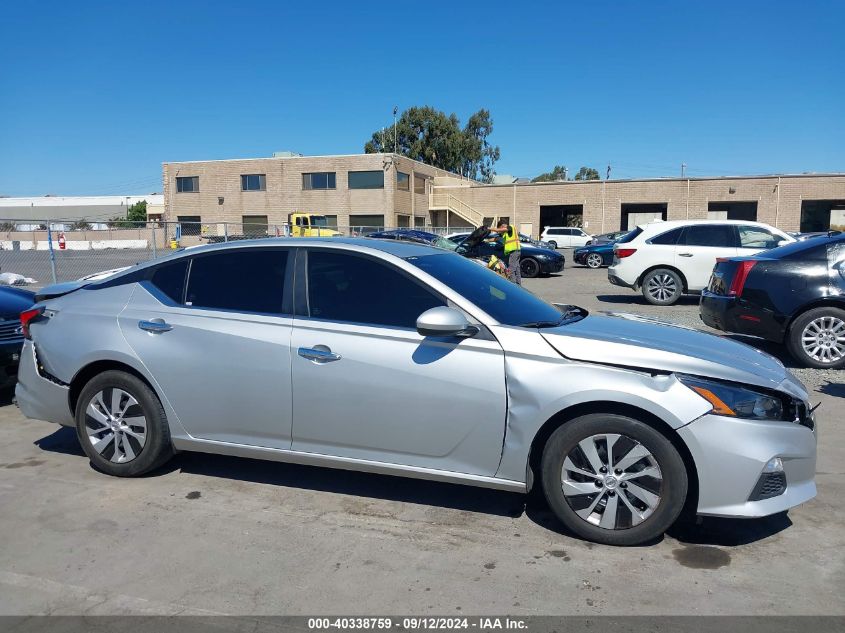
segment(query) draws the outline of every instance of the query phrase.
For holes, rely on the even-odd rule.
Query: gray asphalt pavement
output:
[[[72,430],[24,419],[12,404],[0,409],[0,614],[173,614],[491,614],[756,614],[845,614],[842,590],[845,578],[845,433],[841,411],[845,389],[841,372],[798,371],[819,402],[818,498],[786,514],[755,521],[708,519],[698,526],[676,526],[660,542],[628,549],[589,544],[567,534],[538,497],[388,477],[207,455],[181,454],[160,471],[142,479],[122,480],[96,473],[82,454]],[[591,310],[630,311],[698,326],[695,300],[660,310],[647,305],[635,294],[608,285],[605,271],[567,268],[560,276],[526,281],[530,289],[553,301],[579,304]]]

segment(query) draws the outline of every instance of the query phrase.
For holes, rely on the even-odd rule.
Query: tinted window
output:
[[[322,189],[336,189],[336,172],[317,172],[315,173],[303,173],[303,189],[309,190]]]
[[[266,176],[263,174],[253,174],[251,175],[242,175],[241,179],[242,191],[261,191],[266,190]]]
[[[674,245],[678,243],[680,236],[683,231],[683,228],[678,228],[659,235],[651,239],[649,243],[663,245]]]
[[[348,172],[348,185],[349,189],[375,189],[384,187],[384,171],[352,171]]]
[[[418,194],[425,194],[426,181],[425,177],[418,174],[414,174],[414,192]]]
[[[783,238],[764,228],[752,225],[741,225],[737,227],[740,241],[740,247],[747,248],[754,248],[767,249],[776,247]]]
[[[397,189],[401,190],[408,191],[410,187],[410,178],[409,174],[397,171],[396,175],[397,179]]]
[[[736,245],[733,227],[730,225],[694,225],[686,227],[684,238],[684,244],[691,246],[722,247],[731,247]]]
[[[198,176],[194,176],[192,177],[177,177],[176,180],[177,192],[198,192],[199,190]]]
[[[621,237],[616,243],[627,243],[632,241],[638,236],[642,233],[642,228],[637,227]]]
[[[164,294],[176,303],[182,303],[185,278],[187,270],[188,262],[188,258],[182,258],[160,266],[155,269],[150,278],[151,283]]]
[[[333,251],[311,250],[308,256],[308,309],[311,317],[326,320],[416,329],[416,319],[429,308],[445,305],[444,301],[422,285],[389,265],[366,257]]]
[[[288,251],[283,249],[247,249],[236,251],[226,251],[192,258],[186,296],[186,304],[196,307],[274,314],[281,314],[285,274]]]
[[[451,254],[441,254],[419,257],[412,257],[407,260],[448,286],[484,311],[499,323],[507,325],[518,325],[541,321],[557,321],[561,316],[560,311],[521,287],[512,283],[469,259]]]

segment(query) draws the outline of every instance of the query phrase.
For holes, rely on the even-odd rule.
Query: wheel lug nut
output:
[[[614,473],[617,475],[621,475],[622,473],[622,471],[621,470],[617,468],[618,469],[614,469]]]
[[[609,491],[608,492],[608,496],[612,497],[616,495],[615,491],[611,490]]]
[[[620,488],[624,489],[628,487],[627,483],[623,482],[620,483]]]
[[[603,487],[603,483],[602,480],[596,480],[595,483],[596,487],[600,488]]]
[[[603,473],[603,474],[608,472],[608,469],[606,467],[602,466],[600,469],[600,472]]]

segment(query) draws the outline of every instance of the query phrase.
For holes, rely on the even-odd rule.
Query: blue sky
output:
[[[684,161],[690,175],[845,171],[845,2],[555,2],[550,4],[478,2],[449,3],[379,2],[95,2],[6,2],[0,10],[0,195],[97,195],[160,191],[162,161],[268,156],[275,150],[291,149],[308,155],[358,153],[373,131],[392,122],[392,106],[431,105],[464,118],[481,107],[491,110],[495,126],[491,139],[502,148],[497,172],[530,177],[561,163],[574,173],[580,165],[596,166],[603,175],[609,161],[613,178],[677,176]]]

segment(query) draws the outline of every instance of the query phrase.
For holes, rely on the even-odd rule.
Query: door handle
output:
[[[693,253],[679,253],[679,256],[682,257],[692,257],[693,255]]]
[[[319,364],[336,361],[342,359],[341,355],[334,353],[327,346],[319,345],[312,348],[306,348],[302,347],[298,348],[298,354],[299,356]]]
[[[142,320],[138,322],[138,327],[143,330],[153,333],[160,333],[167,332],[173,329],[173,326],[167,323],[163,319],[157,318],[149,320]]]

